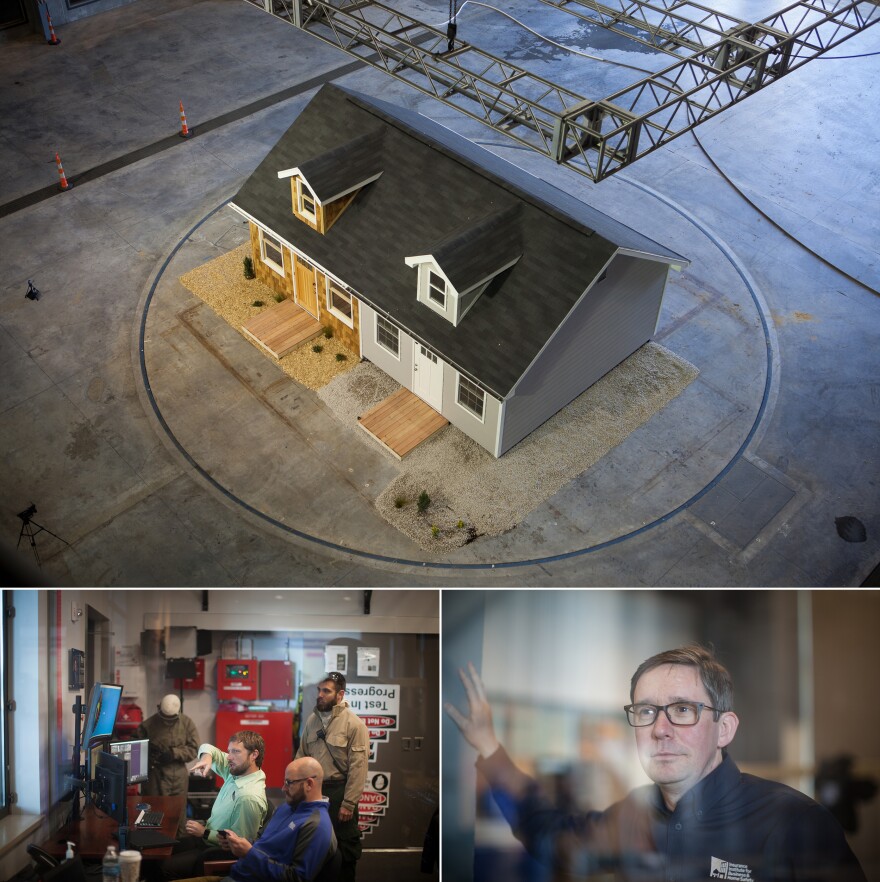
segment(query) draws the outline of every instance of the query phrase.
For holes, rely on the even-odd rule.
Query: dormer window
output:
[[[297,198],[297,205],[299,213],[317,223],[317,214],[315,197],[301,178],[296,178]]]
[[[428,298],[445,311],[446,305],[446,281],[440,276],[433,271],[429,270]]]

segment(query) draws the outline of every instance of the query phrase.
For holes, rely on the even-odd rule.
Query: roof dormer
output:
[[[407,265],[418,268],[417,299],[456,326],[497,276],[515,265],[522,253],[518,223],[518,205],[495,212],[466,227],[459,229],[445,239],[435,244],[427,254],[405,257]]]
[[[362,189],[382,175],[381,158],[382,130],[374,130],[310,159],[293,168],[278,172],[278,179],[291,178],[292,211],[296,217],[322,234],[326,233]]]

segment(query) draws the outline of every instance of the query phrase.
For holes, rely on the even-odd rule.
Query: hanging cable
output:
[[[454,49],[454,43],[457,31],[457,0],[450,0],[449,5],[449,16],[447,26],[447,51],[451,53]]]

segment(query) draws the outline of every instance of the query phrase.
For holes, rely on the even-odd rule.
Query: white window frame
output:
[[[350,292],[345,290],[342,286],[334,282],[328,277],[326,277],[326,305],[328,311],[349,327],[354,328],[354,299]],[[333,292],[348,300],[351,315],[347,315],[333,305]]]
[[[400,328],[383,316],[376,312],[375,317],[375,340],[377,345],[385,351],[392,355],[399,361],[400,359]],[[397,338],[396,347],[396,351],[385,345],[379,338],[380,322],[383,322],[395,331]]]
[[[460,407],[472,417],[479,420],[481,424],[485,421],[486,403],[486,392],[476,384],[461,374],[458,374],[458,379],[456,391],[456,404]],[[467,404],[462,401],[462,383],[467,383],[470,388],[465,390],[473,394],[472,390],[478,391],[482,396],[482,402],[481,411],[479,414]]]
[[[300,214],[317,223],[317,200],[314,194],[302,178],[296,177],[297,203],[297,208]],[[313,207],[311,211],[306,208],[304,203],[304,199],[308,199],[311,203]]]
[[[283,245],[281,241],[260,228],[260,252],[262,261],[280,275],[285,278],[285,272],[283,264]],[[266,240],[268,239],[274,248],[277,244],[277,249],[281,257],[282,262],[280,265],[273,259],[267,256],[266,249]]]
[[[427,299],[445,312],[447,307],[447,283],[445,279],[429,267],[428,269],[427,292]],[[435,279],[442,285],[442,289],[435,283]]]

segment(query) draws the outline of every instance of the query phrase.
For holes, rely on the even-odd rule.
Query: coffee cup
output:
[[[142,857],[140,852],[135,850],[122,850],[119,855],[120,882],[139,882],[140,876],[141,861]]]

